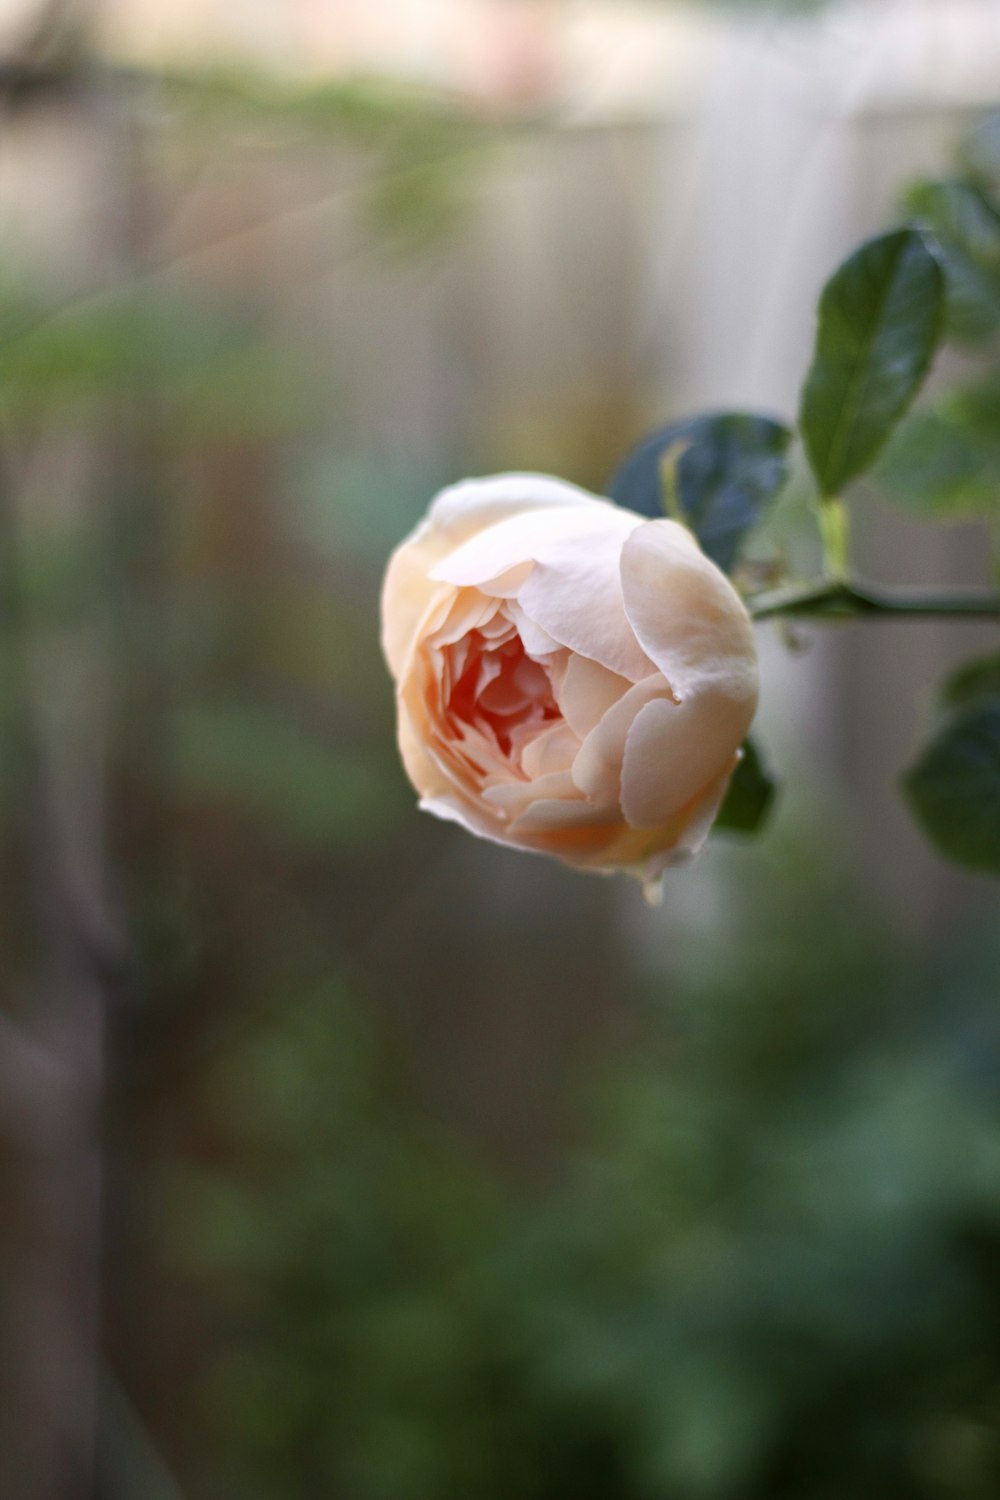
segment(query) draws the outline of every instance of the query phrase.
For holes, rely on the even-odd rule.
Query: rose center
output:
[[[492,644],[478,631],[472,631],[462,644],[466,653],[459,674],[453,681],[447,710],[453,718],[491,735],[504,755],[509,757],[517,742],[523,742],[525,727],[541,727],[562,716],[555,700],[549,676],[543,665],[528,656],[519,637],[515,635],[500,644]]]

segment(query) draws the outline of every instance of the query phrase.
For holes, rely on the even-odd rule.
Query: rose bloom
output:
[[[691,857],[705,843],[757,705],[758,674],[750,619],[738,594],[685,527],[669,519],[649,520],[553,477],[512,474],[462,482],[438,494],[426,517],[390,558],[382,593],[382,646],[396,685],[399,749],[422,808],[497,843],[556,856],[572,866],[599,871],[626,869],[653,884],[666,865]]]

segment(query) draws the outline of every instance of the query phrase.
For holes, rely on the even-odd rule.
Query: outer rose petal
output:
[[[529,510],[567,505],[608,504],[579,487],[554,477],[530,472],[505,474],[468,479],[441,491],[430,507],[428,522],[453,545],[457,545],[476,532],[498,521]]]
[[[621,547],[640,520],[623,511],[624,523],[613,516],[606,523],[575,535],[563,535],[556,544],[540,551],[536,565],[516,595],[525,613],[563,646],[634,682],[646,676],[653,668],[628,621],[623,602],[620,575]]]
[[[440,492],[427,515],[396,549],[389,561],[382,592],[382,648],[394,676],[399,676],[406,651],[435,592],[430,574],[435,562],[482,528],[526,511],[556,507],[606,504],[577,486],[546,475],[513,473],[463,481]],[[527,555],[522,551],[515,561],[527,561]]]
[[[742,743],[753,716],[753,707],[720,694],[708,693],[687,698],[680,704],[660,698],[641,708],[628,732],[621,769],[621,806],[626,819],[635,828],[656,828],[698,799],[706,787],[734,770],[736,759],[734,748]]]
[[[758,678],[752,626],[744,604],[724,574],[691,543],[690,535],[674,521],[653,520],[635,529],[622,548],[621,571],[626,614],[644,650],[682,698],[709,680],[730,697],[757,704]]]
[[[449,589],[430,578],[430,569],[447,548],[445,540],[426,521],[393,552],[388,564],[381,593],[381,640],[383,652],[393,676],[398,679],[404,667],[406,656],[416,640],[420,623],[433,603],[447,596]]]

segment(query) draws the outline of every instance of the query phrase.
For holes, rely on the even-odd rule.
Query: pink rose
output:
[[[439,493],[426,517],[390,558],[382,594],[383,650],[396,683],[399,749],[423,808],[500,844],[554,855],[572,866],[602,871],[627,869],[650,883],[670,863],[691,857],[702,847],[722,800],[758,701],[758,673],[750,619],[736,591],[684,527],[668,519],[649,520],[556,479],[530,473],[464,481]]]

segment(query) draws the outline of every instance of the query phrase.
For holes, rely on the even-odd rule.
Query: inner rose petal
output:
[[[543,725],[561,717],[548,675],[542,665],[528,657],[518,636],[494,646],[476,630],[470,634],[462,671],[453,684],[445,710],[448,718],[478,728],[488,726],[505,756],[511,753],[513,729],[524,724]]]
[[[569,766],[580,742],[565,720],[557,700],[554,681],[560,681],[565,668],[563,649],[539,658],[528,651],[504,601],[492,601],[492,609],[486,614],[471,600],[458,600],[428,644],[426,691],[431,715],[437,727],[438,754],[453,763],[455,772],[481,786],[527,782],[537,774],[543,761],[554,769]],[[548,747],[541,760],[528,751],[542,738]],[[459,636],[455,627],[459,621],[469,627]],[[553,741],[552,729],[563,731]]]

